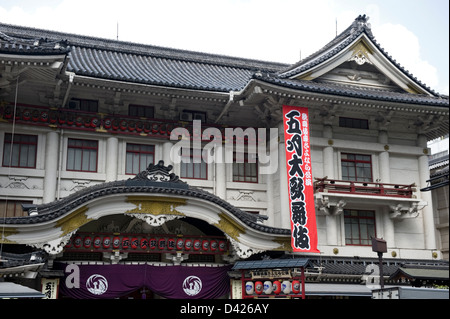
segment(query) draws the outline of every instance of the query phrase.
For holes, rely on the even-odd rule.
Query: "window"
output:
[[[258,183],[258,166],[256,158],[254,159],[254,163],[249,162],[249,157],[248,153],[244,153],[244,163],[236,163],[236,154],[234,154],[233,169],[233,182],[251,182]],[[250,156],[256,156],[254,153]]]
[[[207,179],[207,163],[203,161],[202,154],[202,149],[190,149],[190,157],[183,157],[182,155],[180,166],[180,177],[184,178],[203,179]]]
[[[36,166],[37,136],[33,135],[29,135],[17,134],[13,135],[9,133],[5,134],[3,157],[3,166],[6,167],[31,168],[35,168]]]
[[[183,121],[188,121],[199,120],[203,123],[206,122],[206,113],[204,112],[199,111],[183,110],[180,115],[180,120]]]
[[[342,153],[341,157],[342,179],[349,181],[372,182],[372,171],[371,156],[369,155],[350,154],[346,153]]]
[[[129,107],[129,116],[140,117],[150,118],[154,118],[154,108],[150,106],[147,106],[130,104]]]
[[[6,217],[17,217],[28,216],[27,212],[24,212],[22,208],[21,204],[32,204],[32,201],[10,200],[0,200],[0,215]]]
[[[127,143],[126,154],[126,174],[137,174],[142,171],[143,171],[147,168],[149,164],[154,164],[155,147],[152,145],[147,145],[133,144]]]
[[[89,112],[93,112],[97,113],[98,111],[98,101],[94,100],[80,99],[75,99],[75,98],[70,100],[68,104],[68,108],[71,109]]]
[[[364,119],[357,119],[353,118],[339,117],[339,126],[342,127],[350,128],[365,129],[369,129],[368,120]]]
[[[69,139],[68,142],[67,165],[67,170],[74,171],[97,172],[97,163],[98,143],[97,141],[77,139]]]
[[[375,216],[375,211],[353,210],[344,210],[345,237],[346,245],[371,245],[371,237],[376,237]]]

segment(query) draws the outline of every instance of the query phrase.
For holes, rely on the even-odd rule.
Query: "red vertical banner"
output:
[[[314,199],[314,193],[311,162],[310,140],[309,119],[308,108],[291,106],[284,105],[283,109],[284,133],[285,140],[286,160],[287,175],[289,195],[290,220],[291,224],[291,245],[294,252],[314,252],[318,253],[317,244],[318,241],[317,232]]]

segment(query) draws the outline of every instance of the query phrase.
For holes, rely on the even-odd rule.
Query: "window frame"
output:
[[[208,163],[203,160],[202,153],[202,149],[195,149],[191,148],[190,151],[189,158],[189,162],[184,162],[182,153],[181,152],[180,171],[180,178],[194,179],[199,180],[208,180]],[[194,160],[194,156],[199,156],[196,154],[194,155],[194,151],[199,152],[200,152],[200,156],[201,162],[199,163],[194,163],[193,158]],[[198,169],[200,170],[200,177],[195,177]],[[203,164],[205,169],[204,170],[205,176],[201,178],[203,170],[202,168]],[[191,174],[186,173],[191,172]],[[192,175],[192,177],[188,176]],[[185,167],[185,169],[182,168]]]
[[[97,173],[98,171],[98,147],[99,145],[98,140],[81,139],[75,138],[68,138],[67,143],[67,150],[66,169],[67,171],[84,172],[93,173]],[[69,164],[70,158],[69,154],[71,149],[77,150],[81,150],[81,169],[69,168]],[[83,168],[83,159],[85,152],[89,151],[93,151],[91,150],[95,150],[95,170],[90,170],[90,160],[89,163],[89,169],[87,170]],[[91,142],[95,142],[97,146],[88,146],[84,145],[78,146],[74,145],[70,145],[71,141]],[[74,160],[74,167],[75,165],[75,158]],[[90,156],[89,154],[89,160],[90,158],[91,154]]]
[[[130,143],[126,142],[125,153],[125,174],[128,175],[135,175],[146,169],[150,163],[150,162],[147,161],[145,167],[141,168],[142,163],[141,162],[141,155],[152,155],[152,159],[151,164],[155,164],[155,145],[148,144],[144,144]],[[131,172],[128,172],[128,165],[129,167],[128,156],[130,154],[138,154],[139,156],[139,165],[138,170],[135,174],[134,169],[134,162],[132,161],[131,165],[132,167]],[[129,150],[129,146],[135,146],[139,147],[139,150]],[[142,147],[151,147],[152,149],[153,150],[149,151],[142,150]]]
[[[98,113],[99,104],[98,100],[87,99],[75,98],[71,98],[67,106],[68,109],[84,112],[97,113]],[[74,108],[70,107],[70,102],[73,102],[71,101],[79,103],[78,104],[78,108]],[[95,110],[91,110],[92,107]]]
[[[0,199],[0,210],[4,216],[5,217],[24,217],[29,216],[27,212],[23,210],[22,205],[23,204],[31,204],[34,202],[31,200],[26,200],[4,199]]]
[[[368,130],[369,128],[369,121],[366,119],[355,118],[343,117],[339,117],[339,127],[346,128],[351,128]]]
[[[258,183],[259,181],[259,171],[258,160],[259,159],[255,158],[255,163],[249,163],[248,160],[248,154],[246,151],[244,154],[244,162],[242,163],[237,163],[236,160],[236,152],[234,152],[233,155],[232,176],[232,180],[233,182],[254,183]],[[248,169],[248,165],[255,165],[255,176],[247,175]],[[240,169],[236,170],[237,165],[242,166],[243,170],[243,175],[239,174],[236,173],[236,171],[240,172],[242,170]],[[244,180],[236,179],[236,177],[240,177]],[[251,179],[255,179],[256,180],[251,180]],[[251,167],[250,170],[252,170]]]
[[[344,238],[346,246],[371,246],[371,237],[376,237],[377,232],[376,221],[376,216],[375,211],[371,210],[351,209],[344,209],[343,217],[344,217]],[[365,225],[366,227],[366,237],[362,238],[361,234],[362,236],[361,227]],[[358,230],[356,237],[353,233],[353,225],[357,225]],[[358,216],[349,216],[352,212],[356,212]],[[373,226],[373,234],[371,234],[371,229],[369,229],[369,225]],[[370,213],[373,216],[363,216],[363,213],[366,214]],[[363,223],[362,221],[373,221],[372,224],[366,223],[368,222]],[[356,223],[348,222],[350,221],[356,221]],[[351,243],[347,242],[351,239]],[[358,243],[354,243],[354,241],[358,241]],[[348,233],[350,229],[351,234]]]
[[[4,137],[2,166],[5,167],[19,168],[36,169],[37,158],[38,140],[38,135],[22,134],[15,134],[13,139],[13,134],[9,133],[5,133]],[[22,146],[24,146],[27,145],[27,165],[21,165]],[[17,160],[17,165],[12,165],[12,163],[14,156],[15,145],[18,145],[19,152]],[[30,159],[28,156],[33,153],[34,158],[32,166],[28,166]],[[21,139],[26,137],[27,139],[34,138],[35,141],[22,141]],[[34,152],[30,152],[30,146],[34,146]]]
[[[348,181],[361,182],[373,182],[373,174],[372,155],[367,154],[363,154],[349,153],[343,152],[342,151],[340,160],[342,180]],[[369,164],[370,168],[370,178],[364,177],[358,177],[358,164],[362,164],[365,165]],[[354,179],[350,179],[351,175],[344,175],[344,167],[343,163],[353,163],[353,166],[344,166],[348,168],[346,169],[352,168],[354,172]],[[358,156],[365,156],[369,157],[369,160],[357,159]],[[343,155],[349,156],[353,156],[356,158],[354,159],[343,158]],[[368,168],[366,167],[361,167],[364,168]]]
[[[128,107],[128,115],[132,117],[146,118],[150,118],[153,119],[154,117],[155,108],[152,106],[143,105],[135,104],[129,104]],[[152,114],[148,114],[149,111]],[[144,113],[141,116],[140,113]],[[150,116],[147,115],[152,115]]]

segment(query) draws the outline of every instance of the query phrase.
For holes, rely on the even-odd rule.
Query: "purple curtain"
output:
[[[177,266],[126,265],[77,265],[79,272],[79,288],[73,287],[73,283],[78,277],[77,273],[66,269],[67,264],[60,264],[58,268],[65,270],[65,276],[60,282],[60,293],[65,296],[80,299],[94,299],[98,298],[105,299],[121,297],[142,287],[145,287],[161,297],[173,299],[211,299],[221,297],[229,292],[230,282],[227,272],[231,269],[231,266],[207,267]]]

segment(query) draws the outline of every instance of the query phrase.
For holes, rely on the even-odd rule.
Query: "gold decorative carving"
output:
[[[179,206],[186,205],[186,200],[178,198],[157,197],[135,196],[129,196],[126,201],[135,205],[137,207],[124,213],[133,214],[141,214],[164,215],[177,215],[184,216],[184,214],[175,210]]]
[[[278,248],[277,248],[273,250],[282,251],[287,251],[291,252],[292,250],[291,242],[291,238],[289,237],[285,238],[277,238],[272,241],[280,245]]]
[[[63,232],[63,234],[59,237],[62,237],[69,233],[74,231],[91,221],[92,219],[87,217],[86,213],[88,210],[88,206],[84,206],[79,208],[67,216],[66,216],[57,222],[56,227],[60,227]]]
[[[18,242],[16,242],[8,239],[9,236],[14,235],[19,233],[19,231],[15,228],[13,228],[5,227],[2,231],[0,235],[0,243],[10,244],[14,244]]]
[[[219,222],[213,225],[223,231],[226,234],[238,242],[238,238],[240,235],[245,233],[245,228],[237,223],[237,222],[224,213],[222,211],[219,215]]]
[[[357,64],[362,65],[367,62],[367,63],[372,64],[372,63],[369,58],[369,56],[372,52],[368,47],[363,41],[360,41],[351,48],[352,52],[352,55],[349,61],[355,61]]]

